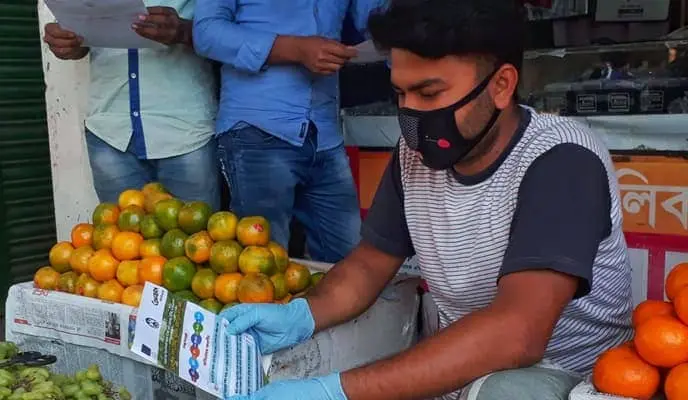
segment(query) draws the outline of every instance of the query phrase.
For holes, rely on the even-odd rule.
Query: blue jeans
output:
[[[312,129],[302,147],[294,146],[254,127],[250,126],[222,134],[218,139],[218,151],[222,172],[228,182],[231,200],[230,209],[240,216],[263,215],[270,221],[273,240],[287,248],[289,240],[289,227],[292,216],[301,222],[306,232],[306,247],[311,258],[318,261],[334,263],[345,257],[359,243],[361,222],[357,194],[344,146],[317,152],[317,133]]]
[[[214,139],[202,147],[189,153],[178,156],[154,160],[146,160],[138,159],[131,151],[122,152],[112,147],[87,130],[86,135],[86,141],[95,189],[100,201],[117,203],[119,194],[124,190],[133,188],[138,189],[149,182],[156,181],[162,183],[173,196],[185,201],[199,200],[207,202],[215,211],[220,208],[219,168],[217,164],[216,151],[217,146]]]

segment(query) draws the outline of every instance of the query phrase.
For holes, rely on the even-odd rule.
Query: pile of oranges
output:
[[[150,282],[164,286],[178,296],[216,312],[241,302],[286,303],[294,297],[302,296],[322,278],[322,273],[313,274],[304,266],[290,261],[286,249],[270,240],[270,225],[266,219],[258,216],[239,218],[231,212],[221,211],[213,214],[209,205],[196,201],[185,203],[175,198],[158,183],[149,183],[140,190],[132,189],[121,192],[117,203],[101,203],[94,210],[91,223],[80,223],[73,227],[70,240],[56,243],[49,252],[50,265],[40,268],[34,275],[34,286],[43,289],[60,291],[129,305],[135,307],[139,306],[144,282]]]
[[[658,393],[663,392],[667,400],[688,400],[688,262],[677,266],[670,272],[665,284],[666,296],[671,301],[648,300],[639,304],[633,312],[633,323],[635,335],[632,341],[607,351],[600,356],[593,369],[593,383],[598,391],[609,394],[643,400],[650,399]]]

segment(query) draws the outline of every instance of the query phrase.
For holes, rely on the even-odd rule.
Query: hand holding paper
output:
[[[148,14],[139,15],[137,21],[132,24],[132,29],[141,36],[157,42],[169,45],[180,43],[191,44],[191,21],[182,20],[175,9],[170,7],[155,6],[147,8]]]
[[[339,373],[335,373],[330,375],[323,377],[300,380],[292,380],[278,381],[265,386],[254,394],[249,396],[235,396],[227,397],[226,400],[348,400],[343,390]]]
[[[48,23],[45,28],[44,40],[48,45],[50,49],[56,57],[65,60],[74,60],[83,58],[88,52],[88,48],[82,46],[83,42],[83,38],[70,31],[63,29],[58,23]]]

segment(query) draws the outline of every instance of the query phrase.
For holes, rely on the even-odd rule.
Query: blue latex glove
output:
[[[297,299],[285,305],[269,304],[242,304],[231,307],[219,315],[229,321],[228,334],[237,335],[248,332],[254,336],[257,341],[262,354],[268,354],[300,343],[310,338],[313,334],[315,327],[315,323],[307,301],[303,299]]]
[[[227,400],[348,400],[342,388],[339,372],[324,377],[307,379],[308,380],[291,380],[279,381],[269,384],[250,396],[235,396],[224,399]]]

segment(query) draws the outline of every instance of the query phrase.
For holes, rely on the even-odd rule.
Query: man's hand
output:
[[[308,303],[305,299],[297,299],[285,305],[267,304],[243,304],[235,306],[221,313],[220,317],[227,319],[229,323],[228,334],[237,335],[248,332],[254,335],[259,344],[260,349],[263,354],[268,354],[300,343],[308,339],[313,335],[315,324]]]
[[[170,7],[155,6],[147,8],[149,15],[139,15],[139,20],[132,25],[132,29],[141,36],[160,43],[168,45],[179,44],[191,45],[191,22],[180,18],[176,10]]]
[[[317,36],[302,37],[298,47],[300,62],[313,73],[327,75],[335,73],[350,59],[356,56],[358,52],[354,48],[333,40]]]
[[[75,60],[83,58],[88,52],[88,48],[82,46],[83,40],[84,39],[72,32],[62,29],[60,25],[56,23],[50,23],[45,26],[44,42],[47,43],[51,51],[57,58],[65,60]]]
[[[335,373],[325,377],[302,380],[289,380],[279,381],[269,384],[250,396],[232,396],[226,400],[346,400],[347,398],[342,388],[339,374]]]

